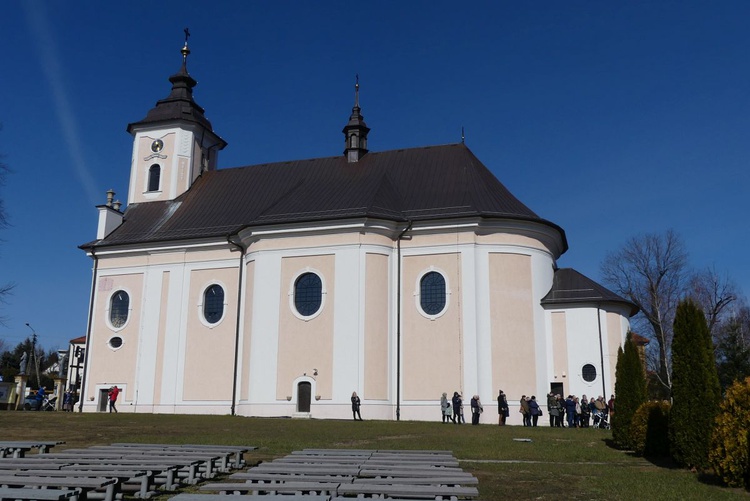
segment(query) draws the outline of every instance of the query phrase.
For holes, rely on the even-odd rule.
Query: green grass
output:
[[[345,421],[243,418],[239,417],[132,414],[82,414],[0,411],[0,428],[3,438],[9,440],[36,439],[66,440],[65,447],[81,447],[119,442],[191,443],[254,445],[260,448],[247,457],[251,461],[266,460],[305,448],[424,449],[450,450],[461,462],[461,467],[479,477],[479,493],[483,500],[516,499],[561,500],[699,500],[750,499],[750,494],[741,490],[725,488],[702,482],[696,474],[682,469],[658,466],[646,460],[608,447],[609,432],[590,429],[563,429],[457,425],[427,422]],[[513,438],[531,438],[533,442],[516,442]]]

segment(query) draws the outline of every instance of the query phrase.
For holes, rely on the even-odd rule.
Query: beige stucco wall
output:
[[[311,374],[313,368],[318,368],[320,375],[316,379],[316,390],[323,400],[332,399],[332,374],[333,344],[335,255],[317,255],[315,256],[293,257],[282,258],[281,267],[281,284],[279,320],[277,383],[276,393],[279,400],[286,400],[286,396],[293,395],[293,381],[304,373]],[[324,296],[320,314],[306,321],[295,316],[290,305],[290,297],[295,279],[306,271],[313,271],[318,273],[323,283]]]
[[[499,253],[490,253],[489,258],[489,275],[491,314],[493,388],[502,388],[510,399],[520,398],[520,395],[533,393],[537,386],[535,364],[543,362],[536,359],[535,349],[531,265],[531,258],[527,255]]]
[[[155,358],[156,362],[154,388],[154,404],[158,406],[161,402],[161,390],[164,377],[165,338],[168,308],[168,302],[170,278],[170,272],[166,271],[162,275],[161,306],[160,310],[158,336]]]
[[[379,254],[368,253],[366,257],[365,316],[365,353],[364,370],[365,376],[363,397],[369,400],[385,400],[388,396],[389,375],[388,371],[389,363],[388,339],[389,316],[389,265],[388,256]]]
[[[250,360],[253,313],[253,286],[255,278],[255,262],[252,261],[247,263],[244,281],[245,298],[244,299],[244,313],[242,339],[242,351],[241,355],[242,361],[242,365],[240,399],[247,400],[249,396]]]
[[[462,287],[460,273],[460,254],[456,253],[404,256],[402,268],[402,376],[403,399],[408,400],[424,400],[439,399],[442,392],[455,391],[463,391],[463,361],[462,352],[463,336],[460,318],[460,295]],[[448,289],[446,310],[441,316],[433,320],[422,315],[417,308],[420,276],[432,269],[444,275]]]
[[[98,267],[100,271],[117,269],[131,267],[137,267],[153,265],[165,265],[189,263],[194,263],[227,259],[237,259],[239,262],[239,253],[231,250],[224,240],[221,244],[224,248],[212,248],[206,249],[196,248],[188,250],[160,251],[130,253],[126,255],[100,255]]]
[[[195,270],[190,273],[190,287],[186,314],[187,320],[187,328],[185,338],[185,356],[183,400],[205,400],[230,399],[232,394],[232,386],[234,363],[234,351],[237,308],[237,268],[222,268],[220,269]],[[203,317],[203,294],[207,287],[217,283],[223,287],[225,307],[222,319],[211,327],[200,321]]]
[[[553,370],[554,382],[563,383],[563,396],[568,395],[567,381],[562,376],[562,372],[569,373],[567,329],[565,312],[551,312],[551,318],[553,361]]]
[[[291,235],[287,236],[281,234],[268,236],[252,243],[248,249],[248,253],[261,251],[278,250],[305,249],[311,249],[343,245],[377,245],[389,247],[393,247],[394,243],[390,238],[381,234],[369,232],[346,231],[342,233],[333,233],[303,236],[295,236]]]
[[[88,390],[84,398],[98,398],[95,385],[125,385],[134,387],[134,370],[136,366],[139,343],[139,328],[141,323],[143,288],[143,275],[139,273],[126,275],[100,276],[97,282],[97,286],[95,310],[96,314],[92,326],[92,335],[87,356],[90,363],[89,372],[86,376]],[[118,290],[125,290],[129,296],[129,314],[125,325],[120,329],[111,328],[108,321],[111,296]],[[110,339],[117,335],[124,341],[119,349],[111,349],[108,344]],[[130,400],[132,395],[124,395],[124,400]]]
[[[154,139],[145,136],[141,136],[139,140],[137,149],[139,157],[135,159],[137,176],[133,200],[129,200],[128,203],[137,203],[145,201],[150,201],[167,200],[172,180],[172,164],[175,147],[175,142],[176,134],[172,132],[160,138],[165,145],[160,153],[168,158],[152,158],[148,160],[143,160],[152,155],[151,146]],[[161,193],[157,196],[152,193],[147,196],[144,195],[147,189],[149,167],[154,164],[158,164],[161,168],[160,181],[160,189]]]

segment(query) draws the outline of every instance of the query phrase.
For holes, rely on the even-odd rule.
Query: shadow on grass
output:
[[[640,455],[633,451],[626,451],[618,448],[612,438],[604,438],[603,441],[606,445],[608,447],[615,450],[620,450],[629,457],[641,458],[649,462],[656,467],[673,470],[685,469],[673,460],[670,456],[662,455]]]

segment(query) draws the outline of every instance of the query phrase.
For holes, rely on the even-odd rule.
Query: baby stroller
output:
[[[610,425],[608,419],[608,414],[600,411],[595,411],[593,415],[593,428],[610,429]]]

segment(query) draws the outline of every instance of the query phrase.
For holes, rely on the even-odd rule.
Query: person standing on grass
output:
[[[353,392],[351,398],[353,417],[356,422],[357,418],[362,421],[360,410],[361,401],[356,392]]]
[[[116,404],[117,399],[120,392],[120,389],[115,385],[110,389],[108,393],[109,401],[109,413],[113,412],[117,413]]]
[[[531,420],[530,426],[537,427],[538,419],[541,412],[535,396],[532,395],[530,401],[529,399],[528,404]]]
[[[502,390],[499,390],[498,399],[497,397],[498,406],[499,426],[503,426],[506,424],[506,420],[509,415],[509,410],[506,396]]]
[[[451,420],[451,404],[447,398],[447,393],[443,393],[441,399],[441,405],[442,423],[446,423]]]
[[[530,409],[529,408],[528,400],[525,395],[522,395],[520,402],[520,408],[519,410],[522,414],[523,422],[523,426],[527,427],[531,425]]]
[[[566,412],[568,427],[573,429],[575,426],[576,403],[573,396],[569,395],[565,401]]]
[[[43,386],[40,386],[36,394],[35,398],[37,402],[37,405],[36,410],[39,411],[43,410],[43,405],[46,392]]]
[[[555,417],[559,414],[557,408],[557,403],[554,393],[550,392],[547,397],[547,405],[550,427],[555,427]]]
[[[462,401],[461,397],[458,392],[454,392],[452,399],[453,411],[453,422],[459,424],[462,422],[461,415]]]
[[[474,395],[471,400],[472,420],[472,425],[478,425],[479,423],[480,416],[483,411],[483,407],[481,403],[479,395]]]

